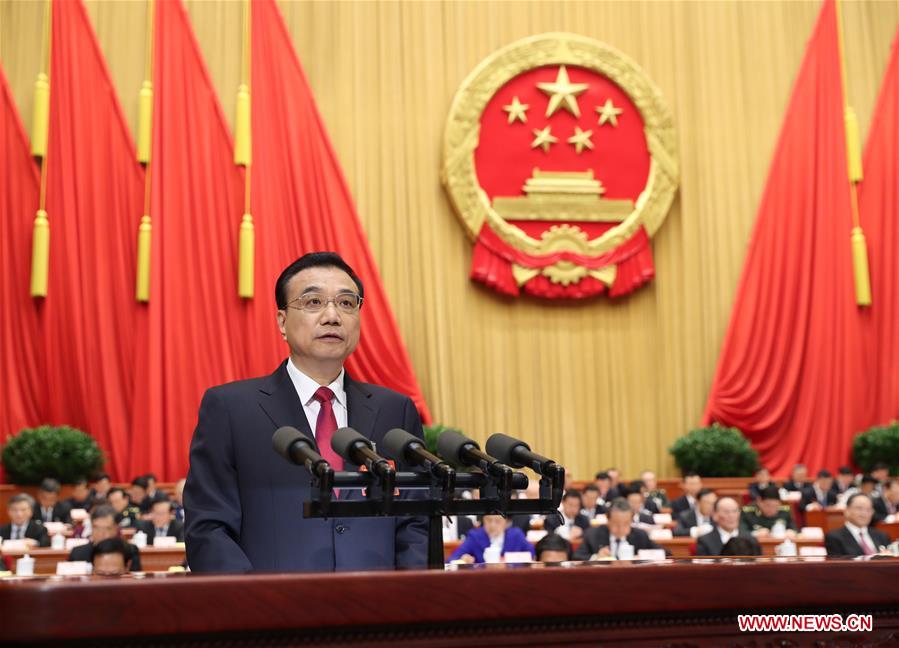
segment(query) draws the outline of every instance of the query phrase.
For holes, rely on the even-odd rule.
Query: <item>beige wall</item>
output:
[[[452,424],[481,439],[498,430],[525,437],[544,454],[560,458],[579,479],[615,463],[630,475],[645,467],[674,474],[666,448],[700,418],[727,322],[753,219],[792,82],[820,5],[816,2],[551,2],[280,2],[287,23],[350,184],[422,387],[437,421]],[[472,250],[438,180],[441,135],[452,95],[468,72],[492,51],[518,38],[550,30],[572,31],[608,42],[639,62],[662,90],[676,118],[682,185],[668,218],[653,243],[658,278],[630,298],[563,304],[504,299],[467,280]],[[865,134],[899,14],[897,2],[849,2],[844,7],[851,98]],[[87,4],[130,124],[135,124],[137,91],[143,75],[146,10],[142,2],[92,1]],[[240,69],[240,3],[191,1],[187,5],[229,120]],[[31,121],[31,86],[39,65],[40,3],[0,0],[0,54],[27,126]]]

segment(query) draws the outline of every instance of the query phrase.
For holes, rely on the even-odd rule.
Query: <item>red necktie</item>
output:
[[[337,423],[332,404],[334,394],[328,387],[322,386],[315,392],[314,397],[320,404],[320,409],[316,423],[315,437],[321,455],[331,466],[334,471],[343,471],[343,459],[331,448],[331,440],[337,429]]]
[[[865,536],[863,532],[859,532],[859,544],[865,556],[866,555],[871,555],[876,553],[869,543],[865,540]]]

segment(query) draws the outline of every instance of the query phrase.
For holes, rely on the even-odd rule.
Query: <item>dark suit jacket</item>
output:
[[[70,508],[63,500],[54,505],[52,519],[49,521],[68,523],[71,521],[70,514]],[[36,502],[31,520],[43,522],[40,504]]]
[[[93,543],[89,543],[72,548],[67,560],[70,561],[77,561],[92,562],[93,554]],[[128,549],[131,561],[129,570],[132,572],[138,572],[142,571],[142,567],[140,559],[140,553],[138,548],[132,544],[126,542],[126,548]]]
[[[815,503],[821,504],[817,497],[813,487],[810,487],[803,490],[799,506],[800,510],[804,511],[808,505]],[[837,502],[837,495],[833,490],[829,490],[825,493],[826,499],[824,506],[834,506]]]
[[[874,514],[872,521],[872,524],[878,524],[886,518],[889,514],[886,503],[882,497],[876,496],[871,498],[873,506]]]
[[[157,489],[153,496],[148,495],[139,503],[138,507],[142,515],[150,512],[154,503],[161,501],[168,501],[169,499],[166,493],[158,489]]]
[[[544,523],[544,529],[548,532],[552,533],[558,528],[563,525],[563,518],[561,513],[555,513],[546,516]],[[584,532],[591,527],[590,521],[586,516],[579,512],[574,519],[574,525],[581,528]]]
[[[788,491],[801,491],[812,486],[812,482],[796,482],[792,480],[788,480],[783,483],[783,488]]]
[[[838,529],[831,531],[825,535],[825,545],[828,556],[859,556],[864,555],[864,552],[848,528],[844,525]],[[876,546],[872,547],[876,552],[880,546],[886,546],[890,544],[890,539],[888,535],[878,529],[869,526],[867,530],[869,535]]]
[[[773,480],[763,484],[756,482],[752,482],[748,484],[748,489],[750,496],[753,501],[757,500],[760,496],[762,490],[767,487],[772,486],[777,487],[777,484]]]
[[[147,536],[147,542],[148,546],[152,546],[156,535],[155,527],[152,520],[142,520],[137,522],[136,528],[144,532]],[[177,520],[172,520],[168,526],[167,535],[175,537],[177,542],[184,542],[184,524]]]
[[[696,556],[719,556],[724,546],[721,539],[718,529],[716,528],[711,532],[702,536],[697,539]],[[741,530],[738,534],[739,537],[749,541],[753,545],[754,551],[754,555],[761,555],[762,553],[760,545],[754,536]]]
[[[692,510],[686,495],[683,496],[671,501],[672,517],[676,520],[682,512]]]
[[[28,524],[25,531],[25,538],[35,539],[40,547],[46,547],[50,546],[50,540],[48,532],[41,522],[32,520]],[[12,523],[0,526],[0,536],[5,540],[11,539],[12,529]]]
[[[677,526],[673,531],[673,535],[678,536],[689,536],[691,528],[698,526],[696,513],[693,509],[688,509],[677,516]],[[713,525],[713,523],[710,517],[707,522]]]
[[[190,452],[190,467],[184,493],[186,554],[190,569],[196,572],[299,571],[357,570],[400,567],[425,567],[427,560],[427,521],[426,517],[303,518],[303,503],[311,499],[310,474],[302,467],[289,463],[272,449],[272,435],[280,426],[293,426],[315,442],[296,391],[283,362],[272,375],[210,388],[203,397]],[[411,399],[383,387],[357,382],[345,375],[349,426],[378,445],[388,430],[399,427],[423,439],[421,420]],[[362,498],[360,490],[342,489],[339,499]],[[406,491],[400,497],[424,497],[424,492]],[[346,463],[345,470],[356,470],[356,466]],[[398,469],[409,470],[400,463]]]
[[[597,527],[593,527],[585,532],[582,542],[575,552],[573,558],[575,560],[587,560],[602,548],[610,545],[610,533],[607,524]],[[627,537],[627,542],[634,547],[634,558],[640,549],[659,549],[663,548],[651,540],[646,532],[641,529],[632,528]]]

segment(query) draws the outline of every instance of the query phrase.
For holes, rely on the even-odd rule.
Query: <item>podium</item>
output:
[[[147,576],[143,578],[0,580],[0,608],[6,621],[0,636],[0,643],[51,642],[68,645],[167,646],[337,645],[406,646],[664,645],[685,643],[698,646],[782,644],[809,645],[823,636],[809,633],[740,634],[736,615],[749,613],[818,614],[873,614],[873,632],[861,634],[826,633],[827,644],[846,641],[876,644],[899,632],[899,559],[865,561],[788,558],[673,560],[660,563],[576,563],[569,567],[483,565],[451,572],[433,571],[212,576],[190,575]]]

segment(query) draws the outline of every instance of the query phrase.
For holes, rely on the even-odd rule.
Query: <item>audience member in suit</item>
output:
[[[42,481],[38,491],[38,506],[34,508],[33,519],[42,523],[53,522],[57,522],[70,523],[70,508],[64,503],[59,501],[60,484],[56,479],[48,478]]]
[[[570,541],[576,541],[580,539],[585,531],[590,528],[590,519],[581,513],[582,503],[581,492],[575,489],[569,489],[563,496],[560,513],[547,515],[544,524],[544,528],[547,532],[557,534]]]
[[[791,472],[790,479],[783,483],[783,488],[788,491],[792,491],[801,492],[812,485],[808,478],[808,472],[807,467],[803,464],[796,464]]]
[[[125,542],[119,537],[104,540],[92,547],[92,556],[93,574],[97,576],[121,576],[128,573],[130,566],[130,555]]]
[[[121,528],[131,528],[136,526],[140,518],[140,512],[138,508],[132,505],[129,496],[122,487],[111,488],[107,496],[108,503],[115,509],[116,513],[115,521]]]
[[[0,527],[0,536],[5,540],[30,540],[39,547],[46,547],[50,545],[49,534],[40,521],[33,519],[34,499],[26,493],[21,493],[11,497],[8,502],[8,513],[11,523]]]
[[[889,516],[894,516],[899,515],[899,477],[888,482],[882,501],[884,506],[884,512]]]
[[[594,484],[588,484],[581,493],[582,505],[581,513],[586,516],[589,520],[593,520],[598,515],[605,513],[605,507],[599,504],[600,491]]]
[[[149,520],[138,521],[137,528],[147,534],[147,543],[152,546],[155,537],[174,537],[177,542],[184,542],[184,524],[175,520],[170,500],[158,500],[152,503]]]
[[[724,545],[721,550],[720,556],[736,557],[741,556],[756,556],[761,555],[761,549],[757,542],[750,536],[739,535],[731,538]]]
[[[882,462],[878,462],[871,469],[870,474],[877,482],[875,489],[882,497],[889,481],[889,464]]]
[[[860,493],[856,493],[849,498],[845,511],[845,525],[826,534],[825,541],[828,556],[853,556],[872,555],[879,552],[891,542],[887,534],[871,526],[874,513],[873,504],[870,496]]]
[[[173,497],[171,499],[176,520],[183,522],[184,518],[183,509],[183,492],[186,481],[187,480],[182,478],[175,484]]]
[[[597,502],[598,506],[602,507],[605,512],[612,500],[617,497],[617,489],[612,487],[612,479],[606,471],[601,471],[596,474],[594,480],[594,484],[599,491],[599,496]]]
[[[572,554],[572,546],[567,540],[556,534],[546,534],[537,544],[535,549],[536,555],[536,559],[541,562],[550,563],[559,563],[571,560]]]
[[[682,482],[683,496],[671,501],[672,517],[676,519],[684,511],[695,508],[697,495],[702,488],[702,479],[696,472],[689,472],[684,475]]]
[[[745,510],[741,520],[742,527],[745,532],[751,533],[758,538],[768,537],[776,525],[781,524],[785,530],[785,537],[794,539],[798,530],[789,506],[782,507],[777,487],[770,486],[761,493],[761,497],[756,507]]]
[[[715,492],[704,487],[697,495],[697,508],[682,512],[677,519],[677,526],[672,533],[676,536],[688,536],[696,538],[711,531],[717,496]]]
[[[761,555],[761,548],[757,540],[750,534],[740,529],[740,506],[733,498],[725,497],[715,500],[713,513],[714,529],[708,533],[697,538],[696,555],[701,556],[720,556],[725,546],[735,539],[742,539],[749,543],[749,549],[739,555]]]
[[[618,490],[626,500],[632,511],[632,523],[635,525],[654,525],[654,521],[652,513],[645,508],[645,502],[642,482],[636,481],[628,485],[621,485]]]
[[[525,537],[521,530],[508,524],[505,518],[499,515],[484,515],[481,526],[472,530],[456,550],[452,553],[447,562],[458,560],[470,563],[485,563],[484,551],[492,547],[497,549],[500,556],[504,556],[508,552],[529,552],[534,556],[534,549]]]
[[[750,483],[748,487],[750,497],[753,502],[757,502],[760,496],[762,490],[771,486],[777,486],[771,479],[769,470],[766,467],[762,466],[755,472],[755,481]]]
[[[832,488],[838,497],[842,495],[854,487],[855,479],[855,472],[848,466],[841,466],[838,470],[837,475]]]
[[[106,473],[99,473],[95,478],[93,486],[90,491],[90,497],[93,502],[105,502],[111,488],[110,476]]]
[[[662,508],[669,508],[670,504],[665,489],[659,488],[656,476],[654,472],[647,470],[641,474],[641,479],[646,489],[645,493],[647,508],[651,510],[655,513],[660,513]]]
[[[822,510],[837,503],[837,494],[832,490],[833,484],[833,478],[831,473],[826,470],[820,470],[817,474],[816,479],[812,486],[802,491],[802,497],[798,508],[803,511],[816,510]]]
[[[609,475],[610,481],[610,490],[609,497],[614,498],[621,496],[621,491],[622,485],[620,481],[620,471],[615,467],[608,467],[605,472]]]
[[[150,496],[150,489],[149,480],[145,477],[137,477],[132,481],[129,494],[131,500],[138,508],[142,516],[148,514],[153,504],[158,501],[168,501],[168,497],[160,491],[155,490],[154,495]]]
[[[608,525],[590,528],[584,535],[582,542],[574,554],[574,560],[589,560],[607,557],[616,558],[620,555],[620,549],[623,544],[629,544],[633,549],[633,556],[636,557],[639,549],[658,549],[662,548],[650,539],[647,533],[641,529],[633,528],[632,523],[633,513],[630,506],[624,498],[618,498],[612,504],[608,512]]]
[[[877,489],[879,483],[876,478],[871,475],[867,474],[862,477],[859,488],[856,492],[868,495],[871,499],[873,507],[873,524],[877,524],[884,520],[887,516],[887,509],[879,491]]]
[[[99,505],[91,512],[91,531],[90,543],[74,547],[66,560],[71,561],[79,561],[92,562],[93,550],[96,545],[105,540],[119,537],[119,529],[115,521],[116,511],[109,505]],[[142,567],[138,548],[132,544],[125,543],[130,571],[141,571]]]
[[[67,499],[64,503],[68,508],[70,512],[74,509],[83,509],[90,512],[93,502],[88,486],[88,481],[84,478],[79,478],[74,481],[73,486],[73,492],[71,497]]]

